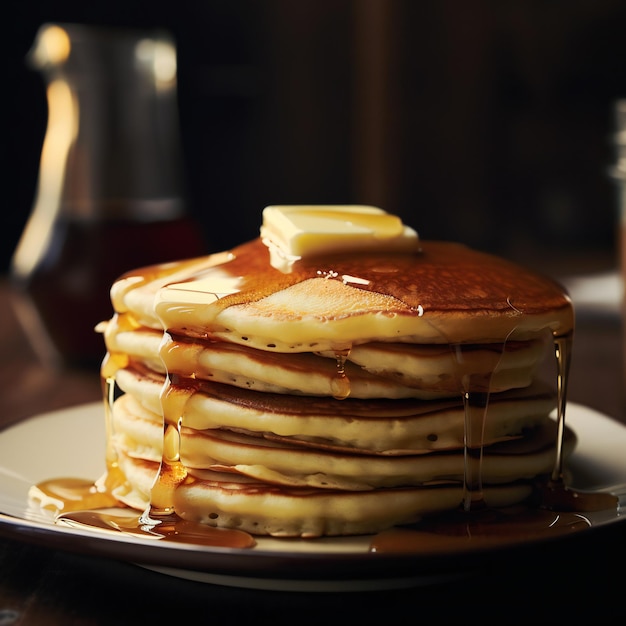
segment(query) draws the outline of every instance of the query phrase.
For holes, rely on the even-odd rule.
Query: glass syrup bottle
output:
[[[49,365],[98,367],[104,355],[103,337],[94,331],[95,326],[113,313],[108,294],[111,284],[121,274],[136,267],[205,254],[203,238],[197,225],[191,220],[184,197],[184,181],[177,104],[177,61],[175,43],[166,33],[110,29],[77,24],[46,24],[40,28],[28,56],[29,64],[44,76],[49,119],[41,152],[38,182],[32,211],[12,258],[11,273],[17,313],[36,352]]]

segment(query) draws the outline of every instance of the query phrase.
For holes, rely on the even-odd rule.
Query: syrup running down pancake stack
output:
[[[110,388],[106,486],[120,502],[139,510],[175,514],[184,519],[219,527],[236,528],[258,535],[309,537],[371,533],[441,512],[458,510],[468,498],[496,508],[522,502],[532,494],[533,481],[552,472],[556,456],[555,390],[536,375],[554,338],[572,334],[574,320],[571,302],[558,283],[508,262],[455,243],[423,241],[396,217],[374,207],[350,206],[340,207],[269,207],[264,210],[260,237],[223,253],[130,271],[112,285],[113,317],[100,325],[108,351],[101,371]],[[570,452],[574,439],[569,433],[564,450]]]

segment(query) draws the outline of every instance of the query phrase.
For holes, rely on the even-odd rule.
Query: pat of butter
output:
[[[288,271],[291,263],[301,258],[337,252],[364,251],[407,252],[419,250],[419,237],[415,230],[403,224],[401,219],[376,207],[359,205],[296,205],[294,206],[269,206],[264,209],[261,237],[270,249],[272,265],[283,271]]]

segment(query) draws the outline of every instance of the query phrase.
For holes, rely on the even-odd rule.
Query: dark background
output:
[[[537,265],[547,258],[568,270],[581,255],[591,263],[613,264],[617,253],[617,188],[608,173],[614,161],[614,100],[626,96],[626,2],[615,0],[438,0],[204,0],[196,2],[82,2],[62,0],[11,2],[3,10],[4,85],[1,139],[4,180],[0,270],[5,271],[33,202],[46,114],[43,80],[24,61],[41,23],[53,21],[168,29],[177,41],[180,123],[187,176],[189,208],[205,234],[210,249],[222,249],[258,235],[261,208],[270,204],[331,203],[369,203],[400,215],[426,238],[452,239]]]

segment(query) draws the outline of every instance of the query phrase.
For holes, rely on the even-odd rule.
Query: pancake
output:
[[[362,450],[358,454],[346,447],[319,446],[312,442],[290,438],[264,438],[262,434],[243,431],[234,432],[222,429],[199,430],[185,426],[180,429],[180,457],[183,464],[194,476],[208,478],[212,471],[238,473],[270,484],[356,491],[385,487],[415,486],[438,482],[462,483],[464,467],[463,448],[433,454],[411,453],[407,451],[391,455]],[[544,418],[523,438],[512,436],[505,441],[485,448],[482,479],[485,484],[503,483],[548,473],[553,463],[556,426],[552,420]],[[164,438],[160,417],[140,407],[128,394],[115,401],[113,412],[116,447],[128,457],[159,462],[163,455],[172,456],[167,449],[174,432],[166,433]]]
[[[223,429],[256,433],[268,438],[287,438],[326,448],[345,449],[354,453],[399,454],[419,454],[427,452],[463,448],[465,437],[465,408],[460,398],[437,401],[345,400],[340,402],[330,398],[306,398],[236,389],[231,386],[204,382],[200,385],[169,385],[165,401],[161,396],[165,380],[154,373],[124,367],[117,372],[117,385],[157,419],[167,425],[177,425],[202,431],[212,429]],[[482,443],[486,445],[522,436],[525,430],[536,426],[546,419],[556,406],[555,396],[549,386],[536,382],[533,386],[493,396],[489,408],[489,417],[482,426]]]
[[[266,209],[260,238],[221,253],[129,271],[110,287],[114,316],[98,325],[108,349],[101,375],[112,390],[107,445],[108,475],[101,480],[123,504],[139,509],[147,507],[212,526],[237,528],[260,535],[312,537],[375,532],[461,506],[471,486],[468,480],[468,455],[480,455],[480,498],[490,506],[507,506],[529,498],[535,482],[550,474],[558,453],[571,454],[576,436],[567,430],[562,452],[557,449],[557,431],[553,417],[558,402],[555,386],[542,381],[538,375],[550,344],[573,333],[574,317],[570,298],[556,282],[515,264],[456,243],[419,240],[417,233],[393,216],[373,207],[273,207]]]
[[[429,344],[502,343],[510,339],[529,339],[546,330],[563,336],[573,330],[574,318],[570,299],[556,282],[505,260],[456,243],[423,241],[418,252],[407,254],[382,253],[372,254],[333,255],[299,261],[288,275],[270,266],[268,248],[258,238],[225,253],[176,265],[139,270],[121,279],[111,288],[115,311],[131,311],[139,324],[159,330],[163,328],[189,337],[212,338],[250,346],[260,350],[290,353],[344,349],[353,345],[382,341]]]
[[[373,343],[354,346],[345,356],[343,373],[350,382],[350,396],[360,398],[404,398],[411,397],[430,399],[457,395],[461,378],[466,375],[473,376],[473,387],[496,392],[530,385],[537,366],[544,357],[545,343],[536,340],[524,342],[510,341],[505,345],[466,346],[463,352],[463,359],[460,364],[448,346],[389,343]],[[337,375],[337,356],[335,352],[284,353],[260,351],[249,347],[216,340],[209,344],[193,339],[163,338],[162,333],[151,329],[125,330],[114,320],[107,324],[105,335],[106,347],[113,352],[123,352],[156,372],[165,372],[165,361],[170,374],[189,376],[261,391],[302,395],[334,395]]]
[[[235,528],[257,535],[311,538],[375,533],[395,525],[415,523],[429,515],[456,509],[463,498],[463,487],[453,484],[381,489],[364,491],[323,490],[313,488],[281,487],[236,474],[212,472],[210,479],[190,479],[171,491],[172,506],[185,519],[216,527]],[[159,501],[159,494],[154,494],[154,479],[159,464],[139,461],[120,455],[118,468],[131,479],[123,486],[116,487],[114,492],[120,501],[134,508],[142,509],[145,503]],[[494,507],[506,507],[520,502],[532,495],[532,487],[524,482],[507,485],[495,485],[485,488],[485,504]]]

